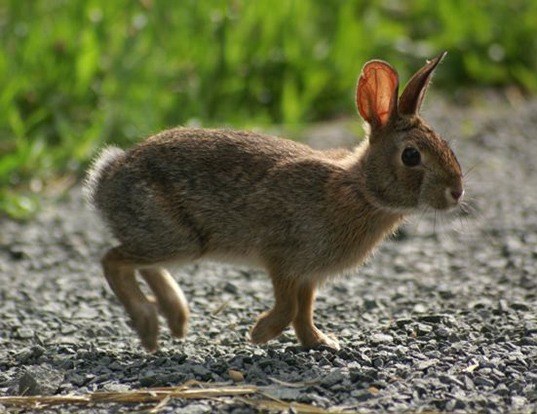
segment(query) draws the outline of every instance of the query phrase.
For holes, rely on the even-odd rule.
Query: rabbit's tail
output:
[[[88,203],[94,207],[98,208],[97,197],[98,191],[104,176],[113,164],[118,161],[124,156],[125,152],[121,149],[113,146],[110,146],[103,149],[95,159],[87,172],[83,185],[83,192]]]

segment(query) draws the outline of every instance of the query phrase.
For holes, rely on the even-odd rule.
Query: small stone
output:
[[[147,373],[142,377],[141,377],[139,381],[142,386],[145,387],[149,387],[154,386],[157,382],[158,379],[156,374],[151,371]]]
[[[520,339],[519,344],[519,345],[524,346],[537,346],[537,338],[528,337],[524,337]]]
[[[56,393],[60,385],[64,379],[64,374],[53,369],[47,366],[32,366],[26,370],[19,380],[18,385],[18,389],[19,395],[52,395]]]
[[[35,334],[33,330],[29,328],[21,327],[16,331],[16,338],[19,339],[28,339],[33,338]]]
[[[396,323],[397,327],[402,328],[409,324],[410,324],[413,322],[412,319],[406,318],[400,318],[402,319],[397,319],[395,323]]]
[[[92,320],[97,319],[99,318],[99,314],[98,310],[87,305],[83,305],[76,309],[73,314],[73,318],[86,319]]]
[[[529,311],[530,309],[530,308],[527,304],[519,302],[516,302],[511,304],[511,308],[518,311]]]
[[[455,298],[456,295],[450,290],[439,290],[438,293],[441,298],[445,300],[447,300]]]
[[[229,377],[235,382],[240,382],[244,381],[244,374],[241,372],[237,370],[231,369],[229,369],[228,372]]]
[[[450,385],[454,385],[454,384],[461,388],[465,388],[465,384],[457,378],[456,377],[445,374],[439,374],[438,377],[439,381],[444,384]]]
[[[195,402],[187,405],[181,408],[180,411],[183,414],[208,414],[213,412],[213,410],[211,406],[206,403],[199,402]]]
[[[441,326],[437,328],[435,332],[438,337],[443,338],[448,338],[450,335],[450,331],[446,328],[442,326]]]
[[[473,390],[475,389],[475,385],[471,378],[467,376],[464,376],[464,383],[465,387],[463,387],[467,390]]]
[[[279,386],[272,386],[268,387],[263,391],[270,397],[282,400],[292,400],[290,401],[296,400],[299,396],[301,391],[297,388],[292,388],[284,387],[277,385]]]
[[[234,284],[230,282],[227,282],[224,287],[224,291],[231,294],[237,294],[239,291],[238,287]]]
[[[422,370],[428,369],[428,368],[437,364],[438,362],[437,360],[433,359],[431,360],[420,361],[417,365],[416,364],[417,369]]]
[[[464,370],[466,372],[472,373],[474,371],[480,366],[479,361],[475,360],[471,360],[469,364]]]
[[[474,384],[476,384],[478,386],[494,387],[494,382],[493,382],[486,378],[482,377],[478,377],[474,379]]]
[[[382,358],[374,358],[372,362],[373,367],[378,368],[380,368],[384,366],[384,360],[383,362]]]
[[[431,333],[433,329],[432,326],[420,323],[419,322],[416,326],[416,330],[419,335],[425,335]]]
[[[192,367],[192,371],[195,375],[203,377],[208,375],[211,373],[208,369],[201,365],[193,365]]]
[[[512,396],[511,399],[511,403],[514,409],[516,410],[520,410],[525,407],[526,403],[527,405],[527,400],[525,397],[521,396]]]
[[[28,256],[25,251],[21,247],[17,246],[14,246],[9,249],[9,253],[12,260],[17,261],[24,260],[22,259],[28,258]]]
[[[306,396],[306,400],[308,403],[312,403],[318,407],[329,407],[332,405],[332,401],[328,398],[321,396],[317,394],[310,394]],[[290,414],[295,412],[292,408],[289,412]],[[300,396],[303,398],[305,397]]]
[[[377,388],[373,386],[369,386],[367,390],[373,395],[375,395],[379,394],[380,390]]]
[[[86,381],[84,376],[74,373],[69,376],[68,379],[70,383],[78,387],[80,387],[84,385]]]
[[[424,305],[420,303],[419,303],[414,306],[413,311],[416,313],[423,313],[427,312],[427,307]]]
[[[446,408],[445,406],[446,411],[462,410],[466,408],[466,403],[463,401],[459,399],[450,399],[446,404]]]
[[[379,303],[374,299],[369,298],[365,298],[363,304],[364,302],[364,305],[365,309],[369,311],[379,307]]]
[[[334,385],[340,383],[346,378],[340,370],[334,370],[330,372],[321,380],[321,383],[324,387],[329,388],[333,387]]]
[[[115,383],[107,383],[102,386],[102,390],[106,392],[110,392],[125,393],[129,391],[130,390],[129,386],[125,384]]]
[[[360,390],[355,390],[351,391],[351,396],[357,400],[360,401],[366,401],[372,398],[374,395],[367,390],[365,389],[358,389]]]
[[[502,383],[501,383],[496,387],[495,392],[495,393],[501,396],[505,396],[509,395],[509,389],[506,384]]]
[[[506,300],[504,299],[500,299],[498,302],[498,309],[500,313],[507,313],[509,310],[509,306]]]
[[[392,343],[394,339],[393,336],[387,334],[377,333],[378,334],[373,334],[370,339],[373,344],[388,343]]]
[[[442,322],[443,318],[443,315],[424,315],[417,318],[419,319],[417,320],[429,323],[438,323]]]
[[[19,361],[24,364],[27,365],[31,365],[38,362],[36,361],[44,354],[45,350],[44,348],[38,345],[37,345],[29,349],[25,350],[19,354]]]

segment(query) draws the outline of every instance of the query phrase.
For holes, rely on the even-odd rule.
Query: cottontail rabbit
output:
[[[86,183],[86,194],[120,243],[108,251],[102,260],[105,276],[111,288],[125,307],[145,348],[153,352],[157,347],[158,325],[157,308],[161,310],[174,336],[184,337],[190,312],[185,296],[164,267],[168,264],[205,258],[221,260],[243,260],[265,267],[272,281],[275,299],[273,308],[259,317],[251,332],[252,343],[264,343],[278,336],[291,323],[303,347],[323,345],[338,348],[337,341],[318,330],[312,321],[316,288],[331,276],[361,264],[376,246],[396,229],[406,215],[426,206],[443,211],[457,205],[463,194],[462,176],[458,161],[446,142],[424,123],[418,112],[433,72],[446,53],[442,53],[430,61],[414,75],[398,100],[398,74],[388,63],[376,59],[366,63],[359,78],[356,99],[358,110],[369,126],[368,139],[352,151],[341,150],[319,151],[297,142],[251,132],[182,128],[164,131],[125,151],[111,147],[105,149],[89,171]],[[135,279],[136,269],[154,293],[157,301],[151,301],[142,293]]]

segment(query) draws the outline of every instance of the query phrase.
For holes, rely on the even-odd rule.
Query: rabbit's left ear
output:
[[[383,128],[397,113],[398,77],[397,72],[386,62],[378,60],[373,60],[366,63],[362,70],[358,82],[356,94],[356,102],[358,110],[365,121],[374,129]]]
[[[415,73],[406,86],[399,99],[399,113],[405,115],[413,115],[418,113],[424,98],[426,91],[435,69],[447,53],[445,51],[440,54],[431,60],[417,72]]]

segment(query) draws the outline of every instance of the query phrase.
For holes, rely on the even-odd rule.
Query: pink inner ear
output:
[[[385,89],[379,88],[377,90],[379,95],[377,105],[377,112],[382,124],[384,124],[387,122],[390,115],[392,94]],[[390,77],[391,82],[389,91],[391,92],[395,86],[395,84]],[[378,77],[377,82],[378,84]]]
[[[356,100],[359,112],[364,119],[370,124],[375,127],[380,127],[385,125],[396,110],[397,100],[398,78],[397,74],[393,68],[385,62],[379,61],[371,61],[364,66],[358,83]]]

